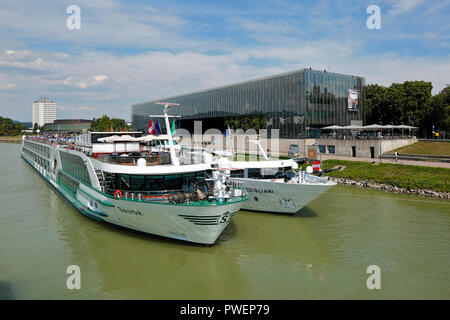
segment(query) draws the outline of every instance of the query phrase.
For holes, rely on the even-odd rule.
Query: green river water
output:
[[[81,215],[55,191],[21,158],[19,145],[0,143],[0,299],[450,299],[450,202],[343,186],[336,186],[312,202],[296,216],[242,211],[238,213],[214,246],[210,247],[194,245],[151,236],[100,223]],[[81,269],[81,290],[68,290],[66,286],[68,265],[78,265]],[[378,265],[381,270],[381,290],[369,290],[366,285],[368,265]]]

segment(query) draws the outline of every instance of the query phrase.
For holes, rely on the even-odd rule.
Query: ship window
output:
[[[178,174],[179,175],[170,175],[166,176],[164,180],[165,184],[165,189],[168,190],[178,190],[182,189],[182,175]]]
[[[119,189],[130,190],[130,175],[124,174],[119,174]]]
[[[145,180],[145,176],[141,175],[132,175],[130,178],[130,184],[132,191],[145,191],[146,187]]]
[[[160,191],[164,189],[164,177],[162,176],[147,176],[146,179],[146,187],[147,191]]]
[[[256,178],[261,176],[261,169],[259,168],[249,168],[248,171],[248,178]]]
[[[60,174],[59,177],[59,183],[63,186],[65,190],[69,192],[74,196],[75,196],[78,187],[78,183],[72,179],[62,174]]]
[[[232,171],[231,172],[231,177],[239,178],[243,178],[244,176],[244,170],[234,170]]]
[[[89,185],[91,185],[89,173],[86,167],[82,158],[81,157],[64,152],[60,152],[62,168],[69,173]]]
[[[197,172],[197,178],[196,176],[197,182],[201,185],[203,185],[205,182],[205,172],[201,171],[203,172]]]
[[[159,191],[168,190],[166,191],[192,190],[196,181],[199,187],[204,186],[205,182],[205,174],[203,171],[194,173],[167,175],[141,175],[113,174],[105,172],[106,189],[114,190],[119,189],[125,191]]]
[[[192,189],[193,187],[194,182],[196,177],[196,173],[186,173],[188,174],[183,174],[183,189]]]

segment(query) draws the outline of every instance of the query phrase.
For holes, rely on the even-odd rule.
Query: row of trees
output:
[[[102,117],[97,119],[93,119],[90,130],[95,131],[104,131],[108,132],[113,130],[114,131],[129,131],[129,128],[126,123],[124,119],[112,118],[111,120],[107,115],[103,115]],[[14,122],[12,119],[3,117],[0,116],[0,136],[13,136],[20,135],[22,130],[30,129],[19,122]],[[46,131],[45,126],[39,127],[36,122],[33,127],[33,132],[36,133],[38,129],[42,132]]]
[[[262,114],[257,114],[259,115],[249,115],[245,116],[233,117],[230,118],[225,120],[224,123],[225,128],[228,128],[228,126],[232,129],[242,129],[246,131],[247,130],[251,128],[257,130],[261,129],[265,129],[267,126],[267,122],[266,115]]]
[[[124,119],[113,118],[111,119],[106,115],[101,116],[103,117],[96,119],[95,117],[92,122],[90,130],[93,131],[107,132],[112,131],[129,131],[129,129]]]
[[[0,135],[3,136],[15,136],[20,135],[22,130],[24,130],[28,129],[27,127],[20,123],[16,122],[9,118],[5,118],[0,116]]]
[[[366,100],[365,104],[366,116],[366,124],[373,124],[377,123],[388,124],[403,124],[415,126],[419,127],[419,135],[426,138],[431,138],[433,135],[432,131],[438,132],[443,137],[450,136],[450,87],[448,86],[437,95],[433,96],[431,92],[432,86],[431,82],[419,81],[407,81],[401,84],[395,83],[388,87],[372,84],[366,86]]]

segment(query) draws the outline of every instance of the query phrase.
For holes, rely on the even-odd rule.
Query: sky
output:
[[[56,0],[0,0],[0,115],[21,121],[31,121],[33,101],[45,96],[57,103],[57,119],[77,118],[90,119],[104,115],[131,120],[131,105],[138,103],[309,67],[314,69],[363,76],[367,84],[376,83],[387,86],[409,80],[432,81],[434,95],[450,83],[450,0],[379,0],[361,1],[305,0],[188,1]],[[381,29],[368,29],[366,22],[372,12],[366,13],[370,4],[380,7]],[[66,22],[73,12],[66,13],[70,4],[80,7],[80,29],[69,29]]]

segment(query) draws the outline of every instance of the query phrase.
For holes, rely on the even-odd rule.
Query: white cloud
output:
[[[378,83],[383,85],[410,80],[418,80],[433,81],[435,93],[444,88],[450,73],[449,56],[438,58],[414,58],[393,54],[356,55],[343,44],[316,41],[300,47],[282,48],[267,48],[237,49],[226,54],[212,55],[190,51],[172,53],[161,51],[148,52],[132,56],[116,56],[100,52],[91,52],[75,57],[69,62],[58,62],[55,70],[46,74],[33,74],[29,75],[17,74],[9,75],[7,82],[0,82],[4,88],[7,83],[14,83],[25,89],[30,101],[36,96],[46,95],[62,105],[70,105],[85,106],[90,108],[75,107],[60,109],[59,117],[89,117],[109,114],[130,120],[131,104],[200,90],[307,67],[320,70],[331,68],[331,72],[343,73],[364,76],[367,83]],[[254,62],[263,59],[271,60],[271,64],[255,65]],[[25,105],[26,111],[30,107]],[[43,56],[44,61],[48,58]]]
[[[435,3],[429,3],[428,2],[427,9],[424,13],[424,15],[429,15],[434,14],[438,11],[443,10],[445,7],[450,5],[450,0],[441,0]]]
[[[82,111],[92,111],[93,109],[92,107],[86,106],[65,106],[57,104],[56,109],[57,107],[57,110],[74,113],[74,114],[78,113]]]
[[[108,77],[104,75],[97,75],[92,77],[95,82],[100,82],[105,80],[109,78]]]
[[[395,16],[407,13],[413,9],[424,3],[424,0],[394,0],[393,3],[392,8],[388,11],[388,15]]]
[[[0,83],[0,88],[6,90],[12,89],[16,87],[16,84],[12,83]]]

